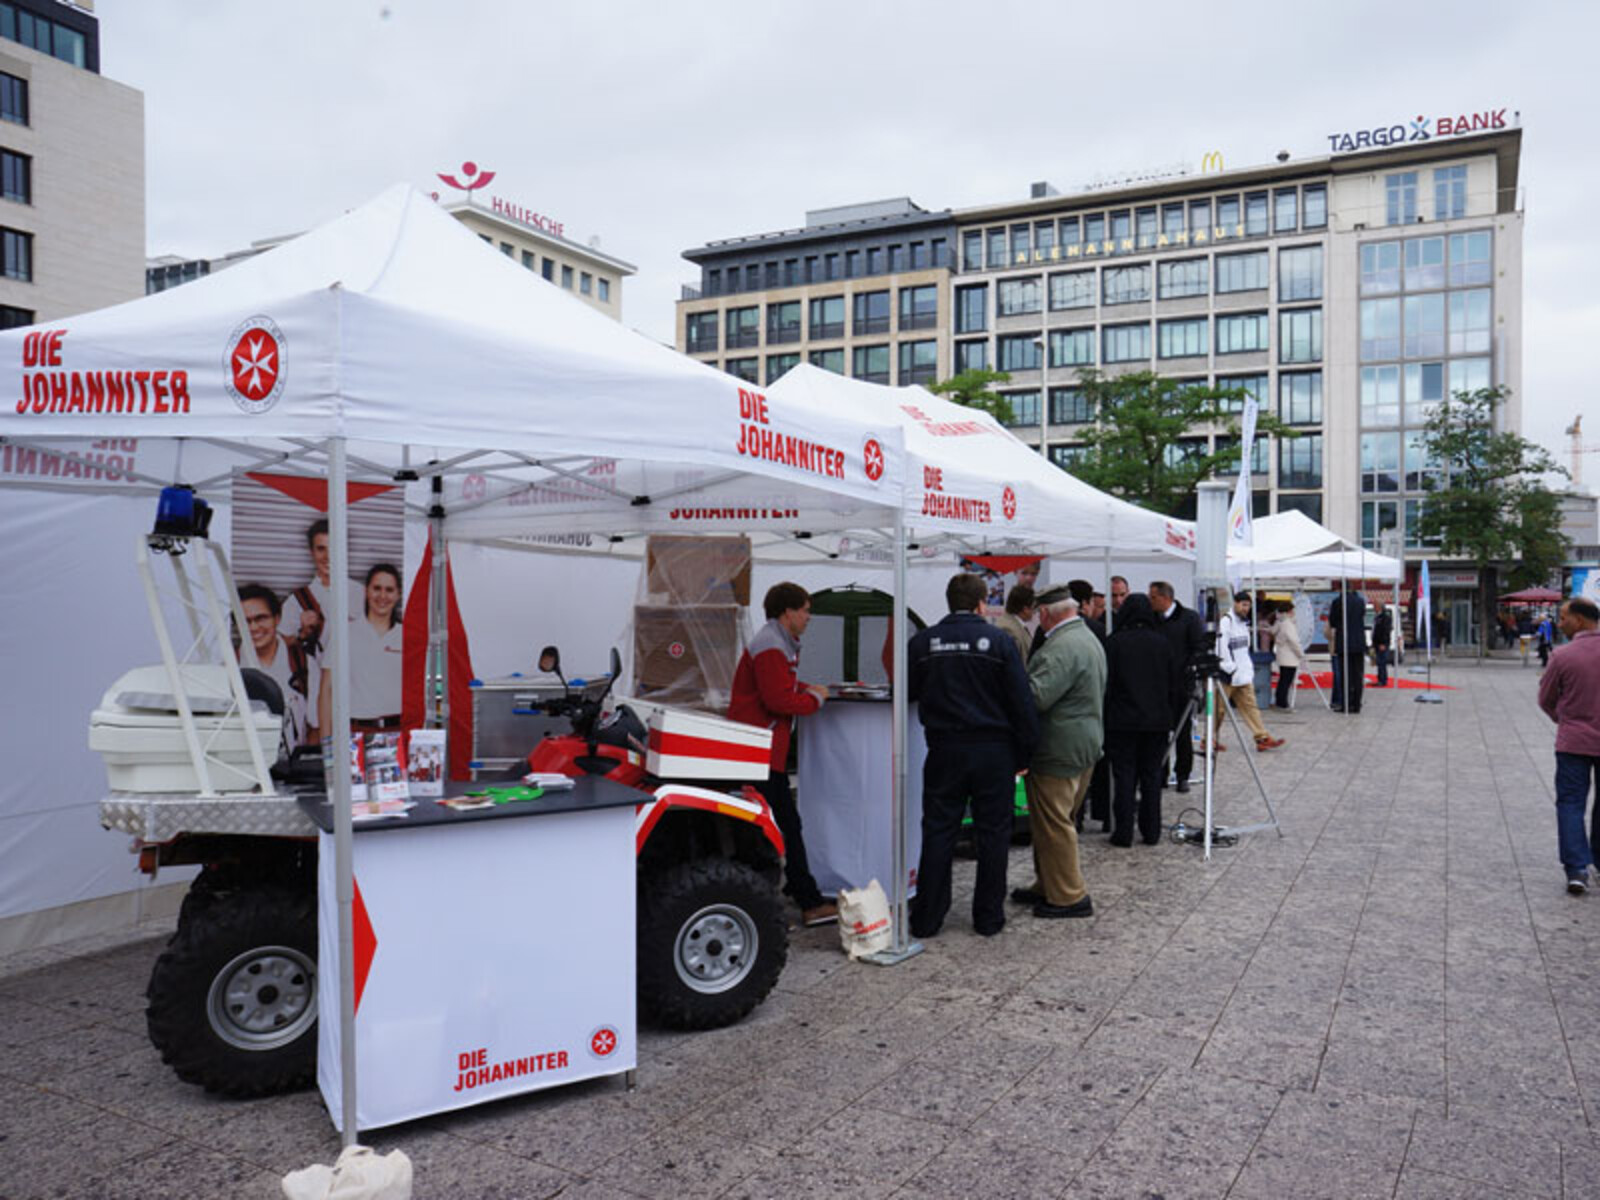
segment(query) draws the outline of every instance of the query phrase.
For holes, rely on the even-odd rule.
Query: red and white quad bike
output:
[[[711,1029],[738,1021],[767,997],[786,963],[787,927],[779,891],[782,840],[769,807],[749,782],[766,778],[770,732],[696,713],[631,701],[602,716],[605,698],[570,693],[547,708],[570,719],[572,733],[544,739],[515,770],[603,775],[641,791],[637,820],[637,985],[641,1015],[667,1027]],[[102,804],[102,824],[135,833],[141,869],[152,876],[161,865],[202,864],[182,907],[176,931],[151,973],[146,1023],[152,1041],[179,1077],[218,1093],[241,1097],[272,1094],[307,1086],[316,1078],[316,830],[295,804],[286,762],[279,762],[277,794],[149,803],[116,795]],[[252,696],[282,707],[275,683],[246,667],[241,673]],[[612,651],[612,679],[621,664]]]

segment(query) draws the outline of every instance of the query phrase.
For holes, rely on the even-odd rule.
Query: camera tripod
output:
[[[1253,740],[1247,740],[1237,715],[1224,698],[1217,695],[1215,674],[1207,671],[1203,693],[1192,687],[1182,714],[1169,738],[1164,761],[1175,765],[1174,753],[1178,738],[1195,715],[1200,699],[1204,699],[1205,742],[1204,755],[1204,825],[1202,838],[1205,859],[1209,860],[1213,844],[1221,834],[1231,843],[1241,834],[1271,829],[1276,830],[1280,838],[1284,837],[1268,792],[1251,755],[1243,751]],[[1216,727],[1214,705],[1222,704],[1233,728],[1236,745],[1240,747],[1268,813],[1268,821],[1243,826],[1223,828],[1213,826]],[[1183,840],[1193,839],[1191,834]]]

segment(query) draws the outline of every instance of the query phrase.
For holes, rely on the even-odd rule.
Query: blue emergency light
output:
[[[163,488],[160,494],[153,536],[164,538],[205,538],[208,532],[212,511],[208,503],[197,496],[192,485],[174,485]]]

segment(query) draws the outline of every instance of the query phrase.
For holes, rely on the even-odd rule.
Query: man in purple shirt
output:
[[[1600,607],[1582,597],[1569,599],[1560,610],[1559,626],[1570,642],[1555,652],[1541,679],[1538,698],[1541,709],[1557,723],[1555,780],[1559,851],[1570,895],[1585,894],[1589,870],[1600,856],[1600,822],[1591,821],[1587,838],[1585,828],[1591,779],[1600,774],[1600,628]]]

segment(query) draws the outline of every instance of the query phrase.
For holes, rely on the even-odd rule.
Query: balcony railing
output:
[[[795,343],[801,341],[801,330],[799,324],[789,326],[769,327],[767,334],[767,343],[771,345]]]
[[[845,327],[844,322],[813,322],[811,326],[811,339],[816,340],[838,339],[844,337]]]
[[[760,342],[759,329],[744,329],[742,330],[730,330],[727,335],[726,343],[728,349],[757,347]]]
[[[717,339],[714,335],[708,338],[699,338],[691,337],[687,339],[687,352],[691,354],[714,353],[719,349]]]
[[[937,378],[936,368],[927,366],[916,366],[909,368],[902,369],[900,381],[902,386],[917,385],[935,382]]]
[[[900,319],[900,326],[901,332],[937,328],[937,312],[933,313],[902,313]]]
[[[890,318],[886,315],[879,317],[856,317],[854,324],[854,331],[856,336],[884,333],[890,332]]]

